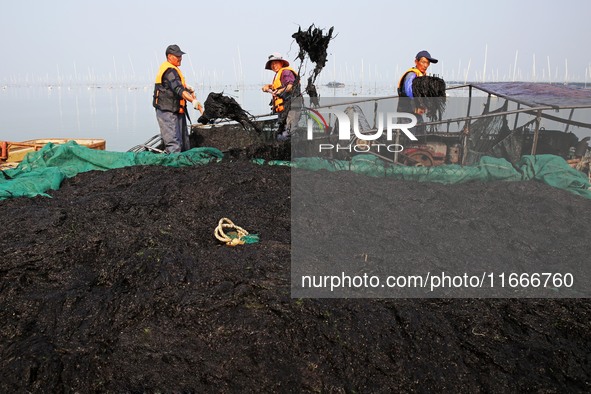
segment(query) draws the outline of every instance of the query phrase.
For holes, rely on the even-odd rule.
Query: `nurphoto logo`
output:
[[[335,115],[338,121],[338,141],[346,141],[345,145],[341,143],[333,144],[319,144],[319,152],[325,150],[330,150],[356,152],[367,152],[373,149],[378,151],[383,150],[390,152],[400,152],[404,149],[402,145],[393,142],[396,138],[395,131],[400,130],[410,141],[417,141],[416,136],[409,130],[417,124],[417,119],[414,114],[398,112],[377,113],[377,128],[369,130],[361,130],[359,124],[359,113],[353,113],[353,127],[351,127],[351,121],[348,115],[344,111],[332,109],[329,111],[322,111],[321,115],[331,114]],[[312,141],[314,130],[314,122],[318,123],[316,118],[309,115],[307,121],[307,139]],[[382,139],[385,130],[385,141]],[[321,113],[314,111],[317,116]],[[353,132],[353,137],[351,134],[351,129]]]

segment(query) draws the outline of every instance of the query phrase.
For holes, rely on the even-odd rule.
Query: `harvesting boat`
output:
[[[411,131],[416,130],[417,141],[413,141],[405,133],[396,130],[391,140],[387,140],[386,129],[387,120],[379,117],[398,110],[400,98],[395,96],[321,102],[321,106],[309,111],[310,119],[324,115],[325,124],[317,121],[313,123],[314,127],[312,149],[330,159],[345,159],[357,154],[372,154],[395,165],[434,166],[445,164],[473,165],[483,156],[503,158],[515,164],[523,155],[550,154],[560,156],[574,166],[589,166],[588,136],[581,139],[573,133],[573,129],[583,130],[585,134],[591,134],[591,91],[560,85],[520,82],[516,83],[477,83],[447,87],[448,97],[427,99],[448,101],[441,113],[419,117],[419,123]],[[355,121],[360,132],[355,133],[351,125],[349,140],[343,140],[338,130],[337,116],[333,116],[332,111],[346,112],[352,126]],[[310,145],[307,141],[291,151],[297,154],[310,155]],[[319,149],[319,147],[334,147],[334,149]],[[443,107],[438,103],[437,108]]]
[[[380,126],[378,115],[397,112],[399,97],[395,96],[355,99],[320,98],[320,106],[314,108],[308,103],[302,111],[299,125],[286,149],[278,149],[275,141],[277,122],[275,114],[252,117],[263,133],[227,119],[219,119],[208,125],[196,124],[191,127],[191,146],[211,146],[233,156],[251,155],[261,151],[282,153],[281,160],[305,156],[319,156],[328,159],[349,159],[356,154],[372,154],[394,165],[421,166],[429,167],[445,164],[473,165],[483,156],[503,158],[515,164],[523,155],[550,154],[560,156],[579,169],[589,169],[590,155],[588,147],[589,137],[579,139],[572,129],[583,130],[591,134],[591,91],[561,85],[519,82],[515,83],[476,83],[447,87],[448,95],[446,109],[435,117],[423,117],[417,126],[422,131],[415,142],[399,131],[388,141],[385,129],[380,138],[374,138]],[[341,111],[348,114],[351,126],[357,118],[361,137],[351,128],[348,140],[340,140],[339,123],[330,111]],[[149,150],[160,152],[164,149],[160,137],[156,135],[144,144],[133,147],[131,151]],[[308,138],[308,120],[312,120],[312,139]],[[397,144],[404,149],[388,149]],[[385,128],[386,120],[382,119],[381,127]],[[334,149],[320,149],[331,145]]]

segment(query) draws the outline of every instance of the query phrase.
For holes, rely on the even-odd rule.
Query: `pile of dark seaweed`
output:
[[[253,120],[253,116],[248,112],[244,110],[234,98],[224,95],[222,91],[221,93],[210,92],[204,103],[204,112],[197,121],[202,124],[207,124],[217,119],[229,119],[239,122],[245,130],[249,126],[260,132],[260,127]]]
[[[133,167],[84,173],[68,180],[49,198],[20,198],[0,202],[3,231],[0,241],[0,392],[396,392],[419,391],[509,392],[586,392],[590,391],[591,306],[588,300],[456,299],[290,299],[290,183],[309,189],[317,176],[334,185],[355,183],[359,190],[370,190],[378,183],[405,205],[393,205],[387,200],[376,200],[373,208],[412,228],[426,221],[435,228],[461,212],[475,212],[476,218],[464,217],[456,227],[457,241],[496,230],[497,248],[512,247],[536,259],[532,241],[585,264],[589,261],[585,238],[591,231],[589,201],[536,182],[469,183],[449,186],[362,176],[349,173],[307,172],[240,161],[226,162],[199,167]],[[261,237],[259,243],[232,248],[218,243],[212,232],[223,216]],[[510,232],[493,226],[514,223],[517,217],[524,232],[519,243]],[[310,236],[335,231],[329,220],[324,225],[310,229]],[[431,251],[443,260],[455,256],[451,250]],[[429,218],[421,217],[425,204],[431,205]],[[379,243],[367,245],[379,252]]]

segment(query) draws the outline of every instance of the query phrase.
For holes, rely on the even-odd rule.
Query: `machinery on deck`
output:
[[[386,132],[386,121],[380,118],[383,113],[396,112],[398,97],[394,96],[350,101],[333,100],[314,109],[314,113],[326,113],[328,128],[314,130],[314,145],[305,147],[310,142],[305,140],[298,150],[305,155],[321,152],[325,157],[341,159],[360,154],[373,154],[395,165],[420,166],[435,166],[445,164],[471,165],[478,162],[482,156],[500,157],[515,164],[523,155],[536,154],[551,154],[563,157],[574,167],[588,167],[589,160],[588,137],[579,138],[572,130],[577,129],[582,134],[591,134],[591,91],[562,85],[521,83],[489,83],[461,85],[448,88],[448,92],[454,91],[455,96],[447,98],[447,108],[439,119],[430,120],[418,115],[418,124],[411,129],[417,131],[415,142],[398,129],[389,139]],[[340,139],[338,116],[333,116],[331,112],[343,111],[349,117],[351,128],[348,142]],[[336,147],[334,149],[316,149],[323,144]],[[380,138],[374,139],[382,131]],[[398,147],[390,149],[394,144]]]

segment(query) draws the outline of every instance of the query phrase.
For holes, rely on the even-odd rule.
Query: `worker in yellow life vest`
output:
[[[398,101],[397,112],[402,113],[412,113],[417,117],[418,125],[414,128],[413,132],[414,136],[426,134],[425,126],[421,126],[426,109],[413,99],[415,96],[413,93],[413,81],[418,77],[422,77],[427,75],[427,70],[431,63],[436,63],[439,61],[432,57],[428,51],[424,50],[418,52],[414,59],[415,66],[407,70],[400,79],[398,85]]]
[[[187,84],[184,76],[179,67],[182,61],[182,55],[186,53],[181,51],[178,45],[171,45],[167,47],[165,54],[167,60],[161,64],[156,77],[153,98],[153,105],[156,110],[156,115],[165,149],[167,153],[180,152],[190,149],[189,138],[186,119],[187,113],[186,103],[191,102],[194,108],[202,113],[204,109],[196,98],[194,89]]]
[[[272,94],[271,104],[273,112],[278,114],[279,125],[277,139],[280,141],[286,141],[290,139],[292,129],[296,126],[299,119],[301,104],[298,100],[300,95],[299,82],[299,77],[297,72],[289,66],[289,62],[283,58],[279,53],[275,53],[269,56],[264,69],[275,71],[275,75],[271,84],[267,84],[262,87],[263,92],[267,92]]]
[[[417,53],[415,60],[415,66],[406,71],[401,78],[398,85],[398,95],[401,97],[414,97],[412,90],[412,83],[415,78],[427,75],[427,70],[431,63],[435,64],[439,61],[431,56],[428,51],[424,50]]]

